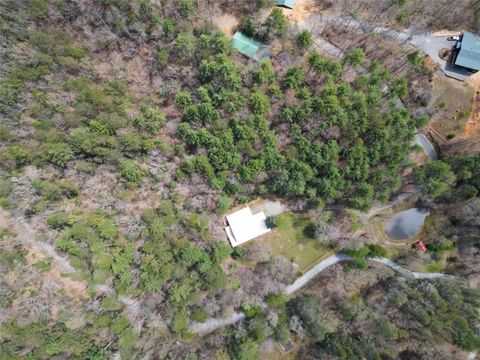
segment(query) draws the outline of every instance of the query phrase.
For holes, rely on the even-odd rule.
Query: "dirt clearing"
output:
[[[469,78],[466,82],[473,90],[474,94],[471,107],[471,112],[464,130],[460,136],[463,139],[467,139],[476,137],[480,137],[480,73],[476,73]]]
[[[436,76],[433,81],[433,89],[431,106],[436,112],[430,124],[431,127],[442,136],[448,140],[456,138],[465,130],[471,110],[471,103],[474,96],[474,91],[468,84],[443,76]]]
[[[225,13],[221,15],[217,16],[212,19],[213,23],[226,35],[229,37],[233,36],[236,28],[237,28],[239,21],[234,15]]]
[[[323,8],[317,1],[313,0],[300,0],[296,1],[293,9],[281,8],[284,14],[290,22],[294,23],[303,21],[309,17],[320,12]]]
[[[77,281],[67,277],[65,273],[61,271],[60,266],[53,261],[52,260],[50,268],[48,271],[42,271],[43,281],[65,289],[65,295],[72,299],[81,299],[87,297],[86,291],[87,285],[83,282]],[[27,251],[26,258],[28,264],[32,266],[41,261],[47,261],[52,259],[47,256],[34,246],[24,246]]]
[[[435,37],[438,37],[453,36],[459,35],[463,33],[463,31],[455,31],[449,30],[445,29],[447,30],[440,30],[433,33],[431,34]]]

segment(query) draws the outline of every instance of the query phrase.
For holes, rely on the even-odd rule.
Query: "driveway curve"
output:
[[[421,133],[417,133],[416,135],[415,133],[415,142],[421,146],[424,150],[428,156],[431,161],[432,159],[432,161],[437,159],[437,154],[435,149],[431,143],[425,135]]]
[[[337,253],[325,258],[283,290],[286,295],[291,295],[305,286],[318,275],[330,267],[342,261],[347,261],[351,259],[350,257],[342,253]],[[384,258],[369,258],[369,261],[380,263],[391,268],[403,276],[421,280],[444,279],[456,280],[457,278],[454,276],[441,273],[428,273],[414,272],[399,265],[390,259]],[[242,312],[236,312],[229,316],[222,318],[211,318],[202,323],[193,323],[188,329],[193,333],[208,333],[216,330],[222,327],[231,325],[245,318],[245,314]]]
[[[340,254],[335,254],[328,257],[321,261],[308,271],[300,277],[292,284],[288,286],[283,290],[286,295],[290,295],[299,290],[319,274],[331,266],[336,264],[341,261],[349,260],[349,257],[344,254],[338,253]]]

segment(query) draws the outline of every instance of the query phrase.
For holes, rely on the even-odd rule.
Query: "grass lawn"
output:
[[[446,261],[445,263],[444,259],[441,259],[437,261],[432,261],[431,263],[424,265],[422,270],[423,272],[432,273],[444,273],[445,271]]]
[[[431,262],[422,266],[422,271],[427,272],[444,273],[448,273],[448,268],[449,264],[447,260],[450,257],[454,257],[458,256],[458,250],[456,249],[451,249],[453,250],[446,251],[440,254],[437,254]]]
[[[331,253],[331,250],[326,247],[321,245],[314,239],[306,235],[306,229],[310,224],[310,219],[306,216],[286,212],[276,216],[278,227],[269,233],[265,234],[262,241],[270,246],[273,256],[282,255],[298,264],[299,266],[299,271],[304,272],[314,265],[322,258]]]

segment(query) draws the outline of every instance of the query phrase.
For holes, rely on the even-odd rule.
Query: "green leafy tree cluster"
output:
[[[459,197],[466,200],[474,198],[480,190],[480,156],[479,154],[471,156],[461,156],[453,159],[451,167],[457,179],[457,187],[456,192]]]
[[[371,244],[369,245],[358,249],[352,248],[344,249],[343,252],[350,257],[353,264],[356,268],[366,269],[368,265],[368,257],[376,257],[383,258],[387,256],[387,250],[380,245],[376,244]]]
[[[26,359],[41,359],[66,356],[81,358],[88,358],[98,360],[106,360],[111,355],[110,351],[103,349],[107,344],[107,339],[102,334],[109,333],[109,329],[105,326],[103,329],[94,327],[94,324],[90,323],[80,329],[74,330],[67,327],[62,323],[58,322],[51,325],[41,320],[27,324],[19,324],[14,320],[2,325],[2,331],[3,337],[1,345],[3,355],[7,358],[18,358],[18,352],[20,348],[24,354]]]
[[[205,225],[201,219],[191,217],[180,223],[179,219],[183,216],[172,206],[171,202],[166,201],[156,210],[148,211],[142,215],[146,226],[143,236],[147,238],[141,251],[143,255],[140,265],[140,287],[142,291],[149,292],[159,290],[170,280],[175,279],[175,285],[169,289],[169,298],[177,308],[184,307],[192,301],[195,293],[201,289],[215,292],[225,284],[225,275],[219,266],[232,252],[231,246],[221,243],[216,243],[209,247],[205,247],[193,242],[183,241],[178,240],[178,232],[182,224],[191,234],[192,238],[196,236],[203,234]]]
[[[269,36],[273,37],[276,36],[284,36],[288,27],[288,21],[280,8],[274,8],[269,15],[265,21],[265,25],[269,32]]]
[[[204,85],[197,90],[200,102],[196,103],[192,96],[185,93],[178,94],[177,105],[182,109],[185,122],[180,125],[178,134],[189,146],[188,150],[199,155],[186,161],[178,175],[183,177],[194,172],[199,172],[206,176],[212,186],[230,193],[236,190],[228,177],[233,173],[244,184],[256,183],[263,174],[268,174],[266,184],[269,190],[287,196],[305,196],[313,198],[334,199],[340,196],[344,197],[352,207],[367,211],[375,198],[386,200],[400,185],[398,174],[410,149],[410,142],[417,127],[422,126],[424,120],[415,118],[405,109],[385,105],[394,96],[404,96],[405,80],[395,79],[391,83],[389,71],[372,61],[366,73],[361,75],[352,83],[339,80],[344,66],[358,67],[363,65],[365,55],[363,49],[356,49],[341,62],[326,59],[314,52],[308,56],[309,69],[306,73],[301,66],[289,67],[280,83],[285,91],[292,92],[294,98],[278,106],[277,100],[263,91],[262,84],[280,85],[272,74],[272,68],[269,62],[262,63],[253,73],[253,80],[262,87],[252,89],[247,97],[250,112],[256,116],[230,120],[227,126],[222,118],[226,115],[225,109],[219,107],[218,94],[232,89],[217,71],[224,72],[218,62],[225,63],[221,55],[201,62],[198,76]],[[286,134],[290,144],[281,151],[277,148],[276,131],[280,125],[290,130]],[[265,119],[262,115],[268,111],[275,121]],[[340,134],[332,138],[327,134],[335,129]],[[390,87],[390,93],[381,92],[388,83]],[[238,81],[233,83],[241,85],[241,77],[237,70]],[[236,66],[232,64],[224,69],[228,72]],[[311,78],[311,72],[315,75],[314,81],[304,81]],[[280,108],[280,117],[268,110],[276,112]]]
[[[474,310],[478,300],[477,296],[472,296],[471,291],[453,282],[444,283],[432,282],[425,283],[414,280],[405,282],[390,278],[388,285],[390,293],[385,310],[380,316],[377,306],[369,303],[364,293],[359,293],[347,299],[328,304],[320,301],[317,294],[307,293],[292,299],[287,303],[288,315],[291,319],[298,318],[312,341],[305,351],[317,358],[332,356],[341,359],[352,359],[394,357],[399,357],[399,344],[408,339],[412,345],[409,349],[409,355],[423,357],[428,355],[428,348],[437,346],[438,336],[447,339],[466,351],[471,351],[480,347],[479,338],[472,329],[478,316]],[[383,287],[387,286],[381,282],[374,285]],[[321,304],[325,307],[320,312]],[[361,327],[354,326],[361,323]],[[339,319],[342,325],[338,326]]]
[[[416,182],[424,185],[422,192],[427,198],[433,199],[439,197],[448,190],[451,186],[455,185],[456,179],[455,175],[452,171],[450,165],[439,160],[436,160],[416,169],[414,175]]]
[[[79,270],[85,279],[95,284],[103,284],[109,279],[113,279],[117,290],[124,293],[129,289],[133,280],[131,270],[133,263],[134,249],[131,244],[126,243],[124,238],[115,222],[105,214],[99,211],[95,211],[88,214],[70,213],[66,220],[58,217],[49,220],[51,227],[59,227],[63,229],[55,245],[59,249],[69,254],[71,264]]]

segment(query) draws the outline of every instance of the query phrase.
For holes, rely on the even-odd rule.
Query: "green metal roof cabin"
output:
[[[246,56],[257,61],[260,61],[269,59],[269,51],[265,45],[242,34],[241,32],[237,31],[234,35],[232,39],[232,43],[233,47],[237,49],[241,53]]]
[[[465,32],[462,36],[461,42],[457,43],[457,47],[460,46],[460,50],[459,50],[454,63],[459,66],[474,70],[480,70],[480,38],[470,32]]]
[[[294,5],[294,0],[277,0],[276,5],[288,8],[293,9]]]

